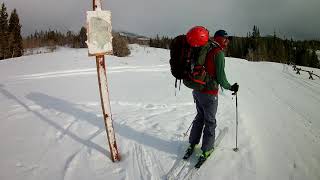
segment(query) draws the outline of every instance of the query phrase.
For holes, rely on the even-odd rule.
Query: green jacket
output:
[[[221,48],[213,48],[208,54],[206,58],[206,69],[209,75],[215,78],[211,80],[207,83],[208,87],[200,92],[213,95],[218,95],[219,84],[222,88],[230,90],[231,86],[226,77],[225,70],[225,62],[224,53]]]
[[[227,79],[225,72],[225,58],[224,53],[223,51],[219,51],[215,56],[214,61],[216,69],[216,79],[217,83],[225,89],[226,89],[230,90],[231,86]]]

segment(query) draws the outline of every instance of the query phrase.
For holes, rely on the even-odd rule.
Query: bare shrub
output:
[[[113,38],[112,43],[113,49],[113,53],[115,56],[122,57],[128,56],[130,53],[130,51],[128,47],[128,40],[126,39],[127,38],[122,36],[118,33],[113,33]]]

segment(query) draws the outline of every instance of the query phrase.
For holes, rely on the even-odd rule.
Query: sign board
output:
[[[109,11],[95,10],[97,11],[87,11],[87,40],[86,42],[88,46],[89,54],[90,55],[95,56],[100,55],[111,54],[112,52],[112,35],[111,16],[111,12]]]

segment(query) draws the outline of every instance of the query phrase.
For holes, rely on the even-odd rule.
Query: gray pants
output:
[[[196,104],[197,114],[194,120],[192,128],[190,134],[189,139],[189,143],[192,144],[199,144],[202,132],[203,130],[203,134],[202,145],[201,150],[204,152],[212,149],[214,146],[215,137],[216,119],[215,117],[216,115],[218,104],[218,96],[211,95],[202,93],[197,91],[193,91],[193,96]]]

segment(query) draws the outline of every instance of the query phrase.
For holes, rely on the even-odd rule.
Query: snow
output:
[[[0,61],[0,135],[1,139],[0,158],[0,179],[6,180],[63,179],[69,180],[106,179],[110,180],[127,179],[166,179],[166,175],[181,156],[187,145],[187,138],[181,135],[187,130],[195,115],[195,109],[190,90],[182,86],[175,97],[174,80],[170,73],[168,61],[170,51],[134,45],[130,45],[132,54],[128,57],[120,58],[112,56],[106,56],[108,82],[116,137],[122,160],[116,163],[111,161],[101,109],[99,96],[95,58],[87,56],[88,49],[77,49],[59,48],[57,52],[22,57]],[[320,179],[320,111],[320,79],[308,80],[309,74],[302,72],[299,76],[289,67],[282,64],[266,62],[250,62],[240,59],[226,58],[226,72],[230,82],[238,82],[240,86],[238,97],[239,119],[239,152],[231,151],[235,146],[235,100],[229,91],[220,91],[217,118],[217,133],[225,127],[230,128],[212,157],[192,179],[262,180],[277,179],[286,180],[301,179],[316,180]],[[303,67],[319,74],[320,70]]]

